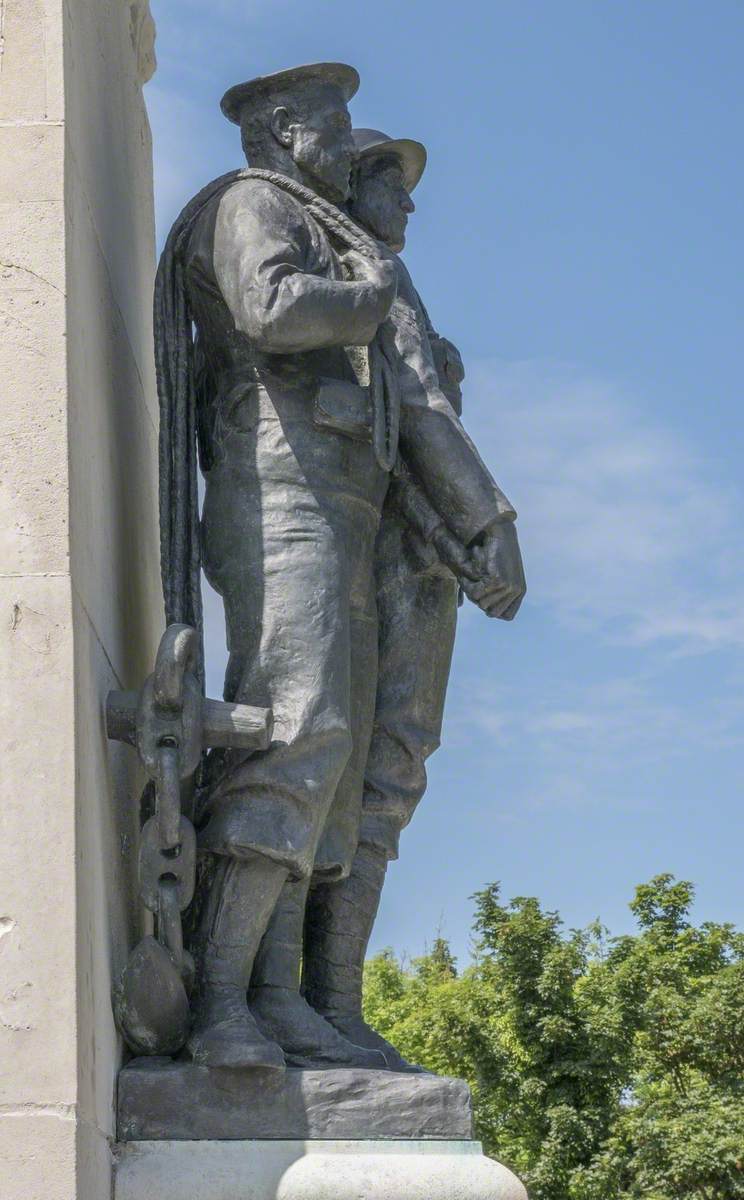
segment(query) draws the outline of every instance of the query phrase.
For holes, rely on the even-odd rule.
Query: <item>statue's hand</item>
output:
[[[511,621],[516,614],[526,590],[524,573],[515,524],[510,520],[500,520],[488,526],[481,536],[480,542],[471,549],[470,561],[478,576],[478,582],[463,581],[464,592],[489,616]]]
[[[465,369],[461,355],[457,347],[446,337],[438,335],[432,341],[432,346],[436,363],[451,385],[458,385],[462,383],[465,377]]]
[[[350,248],[342,257],[341,262],[346,272],[354,281],[369,283],[379,294],[379,299],[385,310],[385,315],[395,299],[397,292],[397,273],[393,259],[368,257]]]
[[[456,346],[448,339],[438,335],[430,335],[430,342],[435,366],[437,370],[440,386],[458,415],[462,413],[462,392],[461,385],[465,375],[465,370],[461,356]]]
[[[431,537],[431,542],[441,562],[450,569],[466,591],[466,582],[474,582],[480,579],[477,568],[472,562],[469,553],[458,539],[442,524],[436,528]]]

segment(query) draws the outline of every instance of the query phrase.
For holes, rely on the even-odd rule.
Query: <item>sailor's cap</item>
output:
[[[242,113],[246,105],[292,89],[295,85],[313,80],[337,86],[347,102],[359,89],[360,79],[356,69],[346,64],[324,62],[298,66],[253,79],[233,86],[226,92],[221,101],[221,108],[224,115],[235,124],[240,123]]]
[[[426,165],[427,153],[423,143],[409,139],[394,139],[378,130],[370,129],[353,129],[352,134],[359,159],[369,158],[383,154],[395,156],[400,162],[403,173],[404,185],[409,192],[413,191],[420,180]]]

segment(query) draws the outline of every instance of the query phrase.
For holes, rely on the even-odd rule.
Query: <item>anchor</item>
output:
[[[269,748],[273,729],[272,710],[204,698],[194,672],[198,642],[196,631],[188,625],[174,624],[167,627],[157,651],[155,669],[140,691],[109,691],[106,702],[106,726],[108,737],[135,746],[154,790],[155,810],[142,827],[139,856],[139,894],[145,908],[155,916],[156,936],[147,935],[133,948],[115,991],[114,1006],[116,1022],[129,1047],[138,1055],[173,1055],[185,1044],[190,1025],[189,997],[195,966],[183,943],[182,914],[193,898],[196,868],[196,836],[193,824],[182,810],[182,796],[190,795],[203,752],[210,748],[240,749],[253,752]]]

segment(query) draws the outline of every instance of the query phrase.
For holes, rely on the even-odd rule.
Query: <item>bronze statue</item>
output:
[[[384,503],[376,549],[376,588],[379,638],[375,717],[365,769],[359,842],[348,879],[311,888],[305,922],[304,985],[308,1001],[352,1042],[382,1051],[390,1070],[416,1070],[391,1045],[362,1020],[362,982],[365,957],[389,860],[397,858],[400,830],[407,825],[426,787],[426,759],[439,745],[446,688],[451,663],[461,582],[472,590],[479,580],[464,547],[453,536],[421,486],[399,459]],[[357,153],[349,212],[366,230],[397,255],[404,247],[407,218],[415,209],[411,196],[426,166],[426,150],[420,142],[393,138],[374,130],[354,130]],[[417,353],[429,359],[427,377],[444,393],[459,417],[462,409],[461,383],[465,375],[461,358],[453,344],[436,333],[399,259],[396,268],[402,281],[392,318],[415,329],[422,346]]]
[[[214,181],[190,202],[172,229],[160,266],[156,298],[156,335],[161,415],[161,519],[166,620],[201,628],[200,566],[224,601],[229,656],[224,700],[273,710],[274,738],[265,750],[213,749],[200,772],[194,813],[201,863],[188,940],[197,967],[188,1050],[197,1064],[234,1068],[333,1065],[412,1070],[361,1018],[361,967],[388,859],[425,786],[425,759],[438,742],[459,585],[488,615],[512,619],[525,590],[513,511],[460,424],[457,408],[462,370],[455,347],[436,336],[398,253],[423,150],[366,131],[353,138],[347,105],[359,85],[353,67],[324,63],[285,71],[231,88],[222,109],[239,127],[249,167]],[[206,488],[201,521],[197,501],[197,445]],[[348,210],[352,167],[357,164],[357,193]],[[416,631],[419,652],[406,654]],[[299,985],[304,940],[305,986]]]

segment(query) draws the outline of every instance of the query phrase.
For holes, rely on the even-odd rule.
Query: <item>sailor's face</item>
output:
[[[404,183],[402,167],[396,157],[388,156],[363,160],[359,165],[351,207],[351,212],[355,219],[393,250],[398,253],[405,246],[405,233],[409,216],[416,208]]]
[[[317,182],[321,191],[338,202],[345,201],[349,196],[351,170],[355,155],[355,148],[351,133],[351,122],[345,100],[338,89],[330,85],[318,87],[317,98],[310,118],[292,126],[292,157],[304,175]]]

